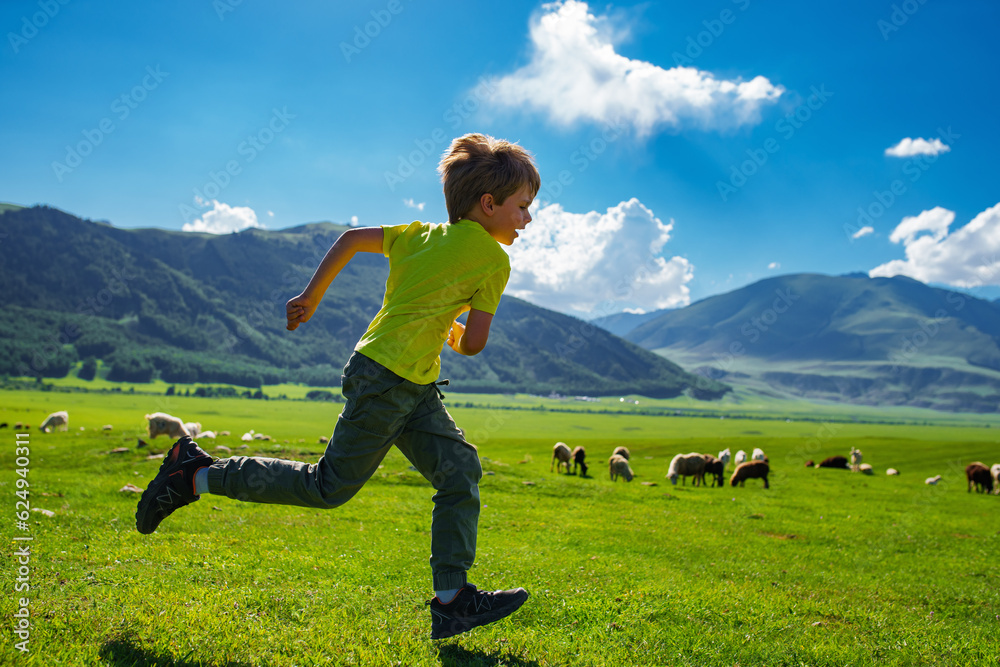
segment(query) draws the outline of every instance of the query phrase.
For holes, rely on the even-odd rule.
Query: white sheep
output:
[[[200,439],[215,439],[217,436],[214,431],[209,430],[207,431],[203,431],[199,432],[198,437]]]
[[[254,429],[250,429],[248,432],[244,433],[241,437],[241,441],[248,442],[254,440],[254,433],[255,433]]]
[[[68,430],[68,411],[58,411],[48,415],[42,423],[39,429],[44,433],[48,433],[57,428],[60,430],[64,431]]]
[[[859,464],[858,470],[863,474],[870,475],[874,474],[873,468],[871,464],[865,463]]]
[[[144,415],[148,422],[148,432],[150,438],[154,438],[160,435],[166,435],[171,438],[179,438],[185,435],[190,435],[185,428],[185,426],[180,419],[168,414],[160,412]]]
[[[735,466],[737,466],[747,460],[747,453],[743,450],[738,450],[733,460]]]
[[[553,466],[557,465],[560,467],[565,466],[566,474],[569,474],[570,470],[570,464],[572,457],[571,449],[564,442],[557,442],[553,447],[552,463],[550,465],[550,472],[553,472]]]
[[[184,428],[188,435],[193,438],[197,437],[201,431],[201,423],[195,422],[184,422]]]
[[[751,460],[756,461],[767,461],[768,459],[763,450],[759,448],[754,448],[752,453]]]
[[[996,463],[991,466],[990,471],[994,481],[994,494],[1000,494],[1000,463]]]
[[[609,457],[609,469],[611,481],[616,481],[618,476],[622,476],[626,482],[632,481],[634,475],[629,465],[628,459],[616,454]]]
[[[861,451],[853,447],[852,446],[850,453],[850,462],[851,470],[855,472],[859,471],[862,464],[863,459],[863,455]]]
[[[670,464],[666,478],[670,480],[673,485],[675,485],[679,477],[683,478],[681,483],[686,483],[686,476],[693,476],[694,480],[693,484],[697,486],[704,481],[704,472],[706,461],[705,456],[699,453],[692,452],[687,454],[679,454],[673,457]]]
[[[613,456],[617,455],[621,456],[628,461],[630,458],[630,451],[625,446],[617,446],[611,455]]]
[[[723,463],[723,468],[728,465],[731,459],[731,452],[729,448],[727,448],[719,452],[718,459]]]
[[[897,476],[899,475],[899,471],[897,469],[893,468],[888,468],[886,472],[887,475],[892,476]]]
[[[926,478],[925,480],[925,484],[930,485],[937,485],[941,481],[942,477],[941,475],[935,475],[937,476]]]

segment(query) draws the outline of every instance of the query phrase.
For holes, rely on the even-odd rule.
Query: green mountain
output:
[[[624,337],[642,346],[675,359],[709,377],[782,394],[874,404],[903,404],[951,410],[996,411],[1000,400],[1000,306],[962,293],[935,288],[905,277],[870,278],[863,274],[835,277],[811,274],[798,274],[767,279],[729,293],[710,297],[681,309],[667,311],[627,332]]]
[[[226,235],[118,228],[107,223],[84,220],[45,206],[0,212],[0,239],[6,248],[0,258],[0,374],[59,377],[85,359],[84,373],[102,359],[110,379],[143,382],[158,376],[169,382],[225,382],[248,386],[288,381],[338,386],[343,365],[380,305],[388,266],[383,257],[362,253],[340,274],[311,321],[293,333],[285,330],[284,303],[301,290],[333,241],[347,228],[329,223],[314,223],[277,231],[253,229]],[[687,391],[701,398],[717,398],[730,388],[687,373],[676,364],[580,320],[546,310],[507,296],[497,312],[489,344],[482,354],[468,358],[444,350],[442,377],[450,378],[456,388],[467,391],[502,392],[517,391],[598,395],[633,393],[666,398]]]

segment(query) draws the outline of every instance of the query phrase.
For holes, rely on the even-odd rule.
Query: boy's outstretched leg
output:
[[[432,639],[440,639],[450,637],[467,631],[473,628],[502,619],[517,610],[528,598],[528,592],[522,588],[493,592],[479,591],[473,584],[466,584],[448,604],[444,604],[436,597],[428,602],[432,616]]]
[[[154,532],[160,522],[178,508],[198,500],[200,496],[195,493],[194,478],[198,469],[212,465],[214,459],[197,445],[189,436],[183,436],[173,446],[165,457],[157,474],[143,493],[138,504],[136,514],[136,527],[139,533],[148,534]]]

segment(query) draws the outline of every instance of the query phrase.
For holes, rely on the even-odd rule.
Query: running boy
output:
[[[437,382],[443,343],[462,355],[475,355],[485,347],[495,312],[510,273],[509,259],[499,244],[510,245],[531,220],[528,208],[540,186],[540,177],[529,153],[517,145],[478,133],[455,139],[439,163],[449,220],[441,224],[416,222],[406,225],[350,229],[341,235],[326,254],[304,291],[286,303],[287,329],[292,330],[309,321],[332,281],[357,252],[383,253],[389,260],[390,270],[382,306],[345,367],[342,386],[346,402],[324,455],[316,464],[256,457],[212,458],[187,436],[177,440],[137,505],[136,522],[139,533],[151,534],[165,517],[208,492],[244,501],[331,508],[349,501],[376,470],[391,446],[395,445],[434,487],[430,559],[435,597],[428,603],[432,614],[432,638],[445,638],[505,617],[520,607],[529,595],[523,588],[492,592],[480,591],[466,579],[474,560],[480,502],[478,485],[482,472],[476,448],[466,441],[442,403]],[[465,326],[455,319],[467,311]]]

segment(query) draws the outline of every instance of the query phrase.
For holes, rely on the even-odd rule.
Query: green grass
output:
[[[128,481],[144,488],[160,464],[136,446],[145,413],[161,410],[234,434],[215,442],[237,448],[239,434],[250,428],[272,435],[272,443],[255,443],[249,452],[315,461],[322,452],[317,437],[329,434],[341,406],[309,402],[14,391],[0,393],[0,422],[29,421],[31,505],[56,512],[53,518],[31,513],[31,655],[20,655],[9,632],[0,652],[0,663],[32,665],[831,665],[997,665],[1000,642],[1000,498],[966,493],[963,468],[971,460],[1000,461],[996,428],[956,423],[832,423],[839,411],[813,413],[817,421],[686,417],[511,409],[539,405],[537,397],[448,397],[454,417],[480,449],[484,467],[478,558],[469,579],[486,588],[526,586],[532,598],[511,618],[441,643],[428,639],[430,487],[395,449],[355,499],[334,512],[251,504],[210,496],[168,518],[157,532],[147,537],[134,531],[135,496],[117,492]],[[671,455],[689,451],[715,452],[727,446],[733,450],[762,447],[772,459],[771,490],[752,480],[745,488],[672,487],[664,478]],[[549,473],[551,446],[557,440],[586,446],[592,466],[589,479]],[[803,468],[804,459],[844,453],[857,445],[878,471],[875,476]],[[602,462],[619,443],[631,448],[636,481],[611,483]],[[14,513],[14,435],[3,429],[1,487]],[[55,408],[70,412],[70,431],[43,436],[35,428]],[[2,598],[4,618],[12,619],[13,593]],[[923,478],[940,473],[945,478],[937,488],[924,485]],[[889,465],[902,471],[900,478],[883,475]],[[150,448],[162,451],[170,444],[161,437]],[[9,514],[3,534],[16,534]]]

